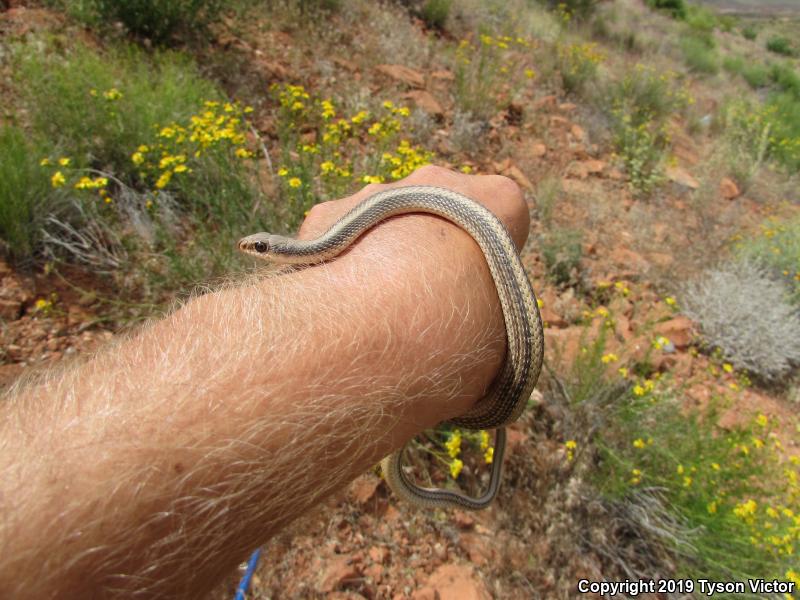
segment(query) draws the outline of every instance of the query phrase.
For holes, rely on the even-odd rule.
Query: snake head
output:
[[[269,259],[271,256],[271,251],[273,247],[273,238],[281,237],[264,232],[260,232],[243,238],[237,244],[238,250],[243,253],[263,259]]]

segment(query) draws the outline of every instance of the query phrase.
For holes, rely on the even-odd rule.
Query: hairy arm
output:
[[[433,216],[411,215],[386,221],[365,235],[350,251],[328,264],[211,293],[195,299],[166,318],[67,372],[53,373],[36,386],[13,392],[0,408],[0,597],[196,597],[208,591],[254,548],[322,498],[340,488],[423,429],[464,412],[483,394],[502,362],[505,334],[496,293],[478,246],[460,229]],[[467,177],[427,167],[400,183],[446,186],[483,201],[505,221],[519,244],[527,233],[527,214],[516,186],[502,177]],[[378,189],[372,186],[348,199],[315,207],[300,234],[312,238],[351,206]]]

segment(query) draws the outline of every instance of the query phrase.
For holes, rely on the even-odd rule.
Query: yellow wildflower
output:
[[[639,449],[643,449],[646,445],[643,439],[641,438],[637,438],[632,444],[635,448]]]
[[[463,462],[459,459],[455,458],[450,464],[450,473],[453,479],[459,478],[458,477],[463,468]]]
[[[56,171],[51,178],[52,187],[57,188],[62,186],[65,184],[66,180],[64,176],[60,171]]]
[[[155,185],[158,189],[162,189],[168,185],[171,179],[172,175],[172,171],[166,171],[161,174]]]
[[[492,447],[488,447],[490,448],[487,448],[484,454],[484,459],[486,464],[492,464],[494,455],[494,448]]]
[[[293,188],[297,188],[301,186],[302,184],[301,179],[296,177],[294,177],[289,179],[288,184],[289,186]]]
[[[601,361],[605,364],[607,364],[611,362],[615,362],[618,360],[618,356],[616,354],[612,353],[607,353],[609,354],[606,354],[601,357]]]
[[[460,430],[456,429],[450,435],[446,443],[445,442],[445,447],[450,457],[455,458],[460,454],[461,448],[462,436]]]
[[[40,166],[49,166],[52,164],[49,158],[43,158],[40,162]]]
[[[480,434],[480,450],[486,450],[489,446],[490,440],[488,432],[485,430],[481,430],[479,436]]]
[[[63,157],[59,159],[58,164],[61,166],[66,167],[70,165],[71,161],[71,159],[66,157]]]
[[[277,174],[282,177],[286,176],[289,172],[287,168],[285,167],[280,167],[278,170]]]

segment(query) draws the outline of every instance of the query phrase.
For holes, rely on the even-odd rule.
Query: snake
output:
[[[505,426],[517,420],[526,406],[541,372],[544,350],[543,326],[537,301],[511,236],[502,221],[480,203],[456,191],[435,186],[417,185],[390,188],[370,195],[337,220],[325,233],[313,240],[301,240],[264,232],[252,234],[239,240],[238,249],[243,253],[278,264],[312,265],[332,260],[372,227],[393,216],[411,213],[429,213],[446,219],[466,231],[475,241],[482,251],[498,294],[505,324],[507,343],[503,365],[484,396],[466,413],[446,422],[452,426],[478,430],[495,429],[494,452],[489,482],[486,491],[479,497],[469,496],[459,491],[418,486],[405,473],[403,462],[404,446],[381,461],[382,472],[389,486],[398,497],[419,507],[476,510],[487,508],[495,498],[500,487],[506,439]]]

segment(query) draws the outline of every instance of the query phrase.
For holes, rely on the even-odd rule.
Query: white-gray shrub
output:
[[[771,278],[763,268],[750,261],[733,261],[710,270],[684,288],[681,305],[686,315],[699,323],[704,338],[711,346],[719,348],[725,358],[737,368],[746,370],[767,381],[777,381],[789,373],[800,361],[800,315],[787,301],[788,291],[784,284]]]

